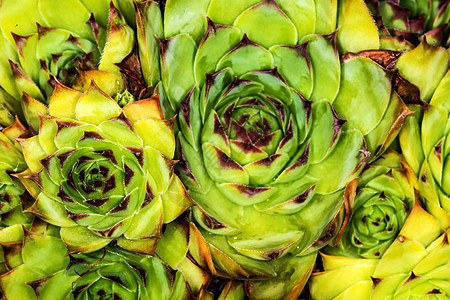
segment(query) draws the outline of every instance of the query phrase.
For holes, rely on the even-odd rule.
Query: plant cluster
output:
[[[0,261],[0,298],[5,299],[389,299],[448,299],[450,295],[450,42],[450,1],[278,0],[60,0],[2,0],[0,6]]]

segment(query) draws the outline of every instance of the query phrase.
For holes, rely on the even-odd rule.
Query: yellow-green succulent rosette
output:
[[[437,219],[428,213],[416,203],[398,236],[380,259],[366,259],[327,255],[322,254],[323,271],[313,273],[310,282],[310,290],[313,299],[448,299],[450,295],[450,247],[448,236],[450,228],[443,232]]]
[[[67,85],[79,85],[79,75],[92,70],[102,70],[95,77],[108,78],[109,83],[104,86],[97,82],[111,97],[120,96],[125,90],[139,99],[148,97],[159,80],[159,51],[156,36],[162,35],[161,11],[156,1],[110,0],[87,1],[83,0],[64,0],[60,1],[34,0],[17,1],[5,0],[0,3],[0,124],[6,126],[12,124],[14,115],[18,115],[24,120],[37,132],[39,125],[38,113],[47,114],[49,101],[55,87],[55,78]]]
[[[171,221],[190,206],[190,200],[181,182],[173,172],[175,162],[170,159],[174,156],[175,144],[173,133],[173,120],[163,120],[157,97],[134,102],[122,108],[93,82],[85,92],[76,91],[58,83],[49,103],[49,115],[40,115],[40,123],[39,134],[33,137],[20,140],[26,162],[29,168],[19,176],[37,201],[27,210],[49,223],[61,227],[61,237],[67,246],[70,253],[81,252],[91,252],[104,247],[114,240],[121,247],[131,251],[149,254],[153,254],[163,224]]]
[[[417,179],[413,172],[405,162],[402,156],[393,150],[389,148],[381,157],[366,167],[358,178],[357,183],[350,185],[348,189],[352,193],[347,193],[348,211],[347,209],[348,221],[344,227],[337,243],[331,247],[327,247],[324,251],[328,254],[350,257],[377,258],[381,257],[397,236],[412,209],[416,197]]]

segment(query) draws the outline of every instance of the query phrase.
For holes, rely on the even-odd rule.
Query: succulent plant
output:
[[[448,1],[430,0],[432,1],[418,1],[414,0],[410,1],[388,0],[383,1],[377,0],[365,0],[375,18],[380,31],[382,46],[396,44],[399,42],[408,46],[418,45],[422,39],[426,38],[429,43],[435,45],[450,46],[450,6]]]
[[[0,133],[0,296],[6,299],[294,299],[309,295],[301,293],[312,272],[310,289],[312,299],[372,299],[428,297],[447,299],[450,295],[448,230],[450,223],[449,113],[450,109],[450,50],[432,45],[449,46],[450,1],[346,0],[335,1],[247,0],[97,0],[22,0],[0,0],[0,126],[10,126]],[[387,150],[407,119],[394,148]],[[28,131],[19,120],[31,127]]]
[[[20,141],[28,168],[20,174],[20,178],[36,201],[27,211],[54,225],[61,227],[61,237],[67,245],[69,253],[84,252],[91,252],[102,248],[115,240],[119,246],[129,250],[142,253],[153,254],[163,224],[173,220],[192,204],[180,180],[173,172],[175,162],[170,159],[174,156],[175,144],[172,127],[173,120],[163,121],[158,99],[152,98],[131,103],[122,108],[92,81],[91,85],[84,93],[68,88],[58,82],[49,104],[50,115],[40,115],[41,124],[38,135]]]
[[[2,50],[1,52],[0,79],[0,104],[5,102],[12,113],[21,116],[22,110],[28,123],[37,131],[39,126],[38,113],[46,114],[48,101],[55,87],[55,78],[67,85],[81,86],[84,82],[76,76],[94,69],[104,71],[95,75],[97,83],[113,97],[124,92],[125,88],[134,96],[145,99],[151,92],[147,87],[153,87],[159,79],[159,54],[155,34],[161,34],[161,14],[158,4],[153,1],[135,3],[130,0],[111,1],[107,0],[92,1],[76,0],[53,1],[35,0],[17,2],[5,0],[1,2],[0,11],[2,17],[0,21]],[[108,84],[102,85],[105,76]]]
[[[107,297],[112,297],[116,299],[191,299],[192,295],[189,288],[180,272],[172,272],[161,260],[156,257],[130,252],[117,247],[107,247],[102,250],[87,254],[74,254],[70,256],[70,262],[66,269],[44,279],[27,283],[32,287],[39,298],[64,299],[70,298],[77,299],[99,299]]]
[[[381,256],[397,236],[414,204],[416,196],[417,180],[413,172],[398,153],[392,150],[388,150],[377,160],[366,167],[356,182],[352,184],[353,189],[348,190],[348,222],[342,232],[339,243],[333,247],[324,248],[324,252],[335,255],[351,257],[377,258]]]
[[[449,155],[449,135],[450,127],[449,123],[450,107],[450,71],[448,65],[449,56],[448,52],[441,48],[429,45],[425,41],[417,47],[401,56],[397,64],[399,72],[418,88],[418,101],[408,105],[414,114],[408,118],[399,136],[400,146],[406,161],[417,175],[420,193],[425,208],[440,221],[442,228],[446,230],[450,225],[450,169],[448,165]],[[430,66],[435,66],[434,71],[429,70]]]
[[[0,231],[0,242],[9,271],[0,276],[0,286],[3,299],[101,299],[107,297],[118,299],[191,299],[190,290],[180,272],[173,272],[158,258],[146,255],[130,252],[117,247],[107,247],[101,250],[87,254],[74,254],[66,257],[67,248],[59,236],[59,228],[36,219],[30,230],[20,227],[12,227]]]
[[[345,185],[356,177],[366,162],[379,156],[391,142],[409,111],[394,89],[392,83],[393,73],[366,56],[355,55],[340,61],[338,50],[358,52],[365,49],[377,49],[379,40],[375,25],[362,1],[344,1],[331,10],[331,17],[321,10],[324,1],[307,8],[289,1],[260,1],[205,1],[187,2],[167,0],[164,17],[165,39],[160,39],[162,76],[161,99],[166,118],[178,113],[179,167],[180,175],[196,205],[192,210],[192,220],[206,241],[214,266],[212,273],[241,279],[272,278],[269,282],[279,282],[278,289],[264,281],[251,281],[245,286],[253,298],[293,296],[300,292],[311,270],[316,250],[326,244],[337,233]],[[361,15],[361,31],[355,30],[352,16]],[[349,19],[333,22],[337,10]],[[368,36],[366,44],[358,39],[363,30]],[[392,53],[378,51],[371,56],[388,55]],[[337,24],[342,28],[334,33]],[[288,280],[290,272],[296,273]]]
[[[310,284],[310,289],[313,299],[411,299],[415,298],[438,299],[447,299],[450,295],[449,283],[450,247],[448,237],[449,229],[442,233],[439,222],[431,215],[422,209],[417,202],[397,237],[380,259],[365,259],[326,255],[322,255],[324,271],[312,273]]]

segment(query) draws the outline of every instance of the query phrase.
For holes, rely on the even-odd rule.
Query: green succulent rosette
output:
[[[335,246],[325,248],[324,251],[329,254],[351,257],[377,258],[383,255],[385,251],[396,238],[415,202],[415,188],[417,188],[417,180],[413,172],[398,153],[392,150],[388,150],[378,159],[365,168],[359,177],[357,184],[353,184],[353,190],[347,194],[348,210],[348,222],[340,237],[340,241]]]
[[[1,2],[0,41],[2,48],[0,55],[0,104],[5,103],[5,108],[9,108],[10,114],[23,116],[37,133],[39,126],[38,112],[46,115],[48,102],[55,87],[55,78],[67,85],[78,86],[84,84],[76,77],[79,73],[83,74],[92,70],[102,70],[96,74],[96,82],[112,97],[119,96],[127,89],[135,98],[147,98],[153,91],[147,87],[153,87],[159,79],[159,51],[155,35],[162,34],[161,12],[157,3],[153,1],[109,0],[90,1],[80,0],[49,1],[45,0],[30,0],[18,2],[6,0]]]
[[[414,49],[403,54],[397,63],[399,72],[412,83],[418,87],[419,102],[408,105],[414,114],[406,120],[405,125],[399,135],[400,146],[406,161],[417,175],[421,199],[426,209],[439,220],[444,230],[450,226],[450,170],[449,163],[450,155],[449,146],[450,86],[450,71],[448,65],[449,54],[446,50],[429,45],[425,42]],[[430,66],[435,66],[434,71],[429,70]],[[414,68],[409,64],[416,62]]]
[[[377,23],[380,33],[382,46],[387,45],[398,44],[399,42],[408,46],[418,45],[422,39],[426,38],[429,43],[435,45],[450,46],[450,6],[448,1],[441,1],[437,0],[427,1],[393,1],[365,0]]]
[[[380,259],[365,259],[326,255],[322,255],[324,271],[312,273],[310,284],[312,299],[447,299],[450,295],[450,289],[448,283],[450,279],[450,258],[449,254],[450,246],[448,239],[449,230],[442,232],[438,220],[421,208],[417,202],[396,239]]]
[[[117,247],[108,247],[98,251],[87,254],[75,254],[68,256],[66,246],[59,235],[59,228],[36,219],[32,226],[29,230],[18,226],[0,230],[0,243],[9,272],[0,275],[0,286],[2,293],[2,299],[103,299],[107,298],[122,299],[190,299],[192,295],[183,277],[180,272],[173,272],[158,258],[146,255],[130,252]]]
[[[161,99],[166,118],[178,114],[179,167],[180,175],[196,205],[192,211],[192,219],[205,239],[214,262],[217,274],[242,279],[280,277],[280,289],[271,296],[282,297],[295,289],[292,285],[304,283],[312,267],[315,250],[328,242],[337,233],[345,186],[357,175],[367,161],[380,155],[391,142],[408,111],[392,84],[393,73],[369,58],[356,55],[340,60],[338,50],[358,52],[365,49],[377,49],[379,40],[375,25],[362,1],[344,1],[331,10],[322,10],[324,2],[316,3],[307,9],[297,2],[268,1],[235,1],[231,4],[224,1],[167,1],[164,16],[165,39],[160,39],[162,76]],[[368,40],[360,43],[351,15],[359,15]],[[289,283],[287,271],[295,265],[304,272]],[[338,10],[350,19],[327,24]],[[255,281],[247,286],[247,292],[261,290],[264,283]],[[370,116],[354,112],[374,111]],[[343,29],[336,34],[336,23]],[[311,18],[307,23],[301,18]]]
[[[181,272],[172,272],[161,260],[156,257],[130,252],[117,247],[108,247],[102,250],[87,254],[75,254],[70,256],[70,262],[66,269],[46,278],[28,283],[33,289],[37,298],[60,299],[100,299],[110,297],[116,299],[174,299],[192,299],[192,294]]]
[[[95,251],[115,240],[120,247],[136,252],[152,254],[159,238],[162,225],[173,220],[190,206],[190,200],[180,180],[173,172],[175,162],[170,159],[174,156],[175,144],[173,133],[173,120],[163,120],[157,97],[131,103],[122,109],[115,101],[101,90],[93,83],[83,94],[58,83],[49,103],[50,116],[40,115],[40,127],[39,134],[28,139],[20,140],[26,162],[29,168],[20,174],[20,179],[37,200],[27,211],[52,224],[61,227],[61,237],[67,245],[70,253]]]

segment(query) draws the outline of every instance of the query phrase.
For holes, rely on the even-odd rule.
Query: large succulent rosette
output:
[[[337,48],[359,50],[361,46],[352,40],[348,31],[350,21],[342,25],[344,30],[336,36],[334,25],[320,35],[302,31],[314,22],[303,22],[296,14],[304,8],[289,1],[235,1],[231,6],[223,1],[197,1],[193,2],[167,1],[165,9],[165,39],[160,40],[162,71],[162,101],[167,117],[178,112],[180,175],[197,206],[193,208],[192,219],[206,240],[218,274],[240,278],[265,278],[280,274],[296,265],[303,267],[314,262],[314,249],[327,243],[336,233],[345,185],[357,175],[366,162],[382,153],[394,136],[407,112],[406,106],[392,88],[392,73],[367,57],[351,56],[341,64]],[[379,47],[376,28],[362,2],[345,2],[339,7],[346,15],[356,12],[368,17],[369,36],[373,29],[376,36],[373,48]],[[285,276],[277,294],[277,298],[294,289]],[[310,7],[316,14],[316,29],[324,25],[322,11],[316,7]],[[299,283],[296,291],[306,277],[298,274],[290,279]],[[355,111],[374,111],[370,116]],[[295,261],[289,268],[289,259]],[[305,256],[294,257],[302,252]]]
[[[367,0],[365,1],[373,14],[379,28],[382,41],[382,45],[391,45],[399,42],[410,46],[419,44],[422,39],[426,38],[429,43],[435,45],[450,46],[450,1],[444,1],[435,0],[427,1],[421,1],[375,0]]]
[[[380,259],[367,259],[322,255],[323,271],[313,273],[310,282],[310,290],[313,299],[447,299],[450,295],[450,289],[448,283],[450,279],[450,272],[449,268],[450,262],[450,246],[448,238],[449,230],[442,232],[439,222],[431,215],[426,212],[416,203],[398,236]]]
[[[121,95],[125,89],[138,99],[148,97],[151,92],[146,88],[154,86],[159,79],[159,57],[156,36],[162,33],[161,14],[159,7],[154,1],[134,2],[130,0],[111,1],[107,0],[91,1],[78,0],[50,1],[43,0],[11,1],[6,0],[1,3],[0,10],[1,16],[0,25],[1,29],[0,40],[2,48],[0,52],[1,59],[0,70],[0,103],[13,114],[24,116],[36,132],[39,127],[38,113],[46,114],[48,101],[55,87],[55,78],[66,84],[77,87],[90,84],[77,78],[77,74],[96,69],[104,72],[88,75],[96,77],[97,83],[111,96]]]
[[[426,209],[439,220],[443,229],[450,227],[450,170],[449,161],[450,157],[449,144],[449,137],[450,125],[449,121],[450,111],[450,71],[448,67],[449,54],[444,49],[428,45],[424,42],[414,49],[401,55],[397,64],[400,73],[419,88],[420,100],[415,104],[409,104],[410,109],[415,112],[406,122],[399,136],[401,149],[406,161],[417,174],[421,198]],[[431,65],[435,66],[434,70],[429,69]],[[416,61],[415,67],[409,66]]]
[[[131,103],[122,109],[118,104],[95,85],[94,81],[84,93],[68,88],[58,82],[49,104],[50,116],[41,115],[39,135],[26,139],[20,140],[26,162],[29,168],[20,174],[20,178],[32,195],[36,198],[36,202],[27,210],[49,223],[61,227],[61,236],[71,253],[80,252],[92,252],[105,246],[114,240],[123,248],[137,252],[152,254],[159,238],[162,225],[174,219],[190,205],[190,200],[180,180],[173,172],[175,162],[170,159],[174,156],[175,145],[172,126],[174,120],[163,120],[157,97]]]
[[[59,235],[59,228],[45,223],[37,219],[29,230],[21,227],[12,227],[0,231],[0,244],[4,252],[4,257],[7,264],[8,272],[0,275],[0,288],[2,292],[2,299],[107,299],[189,299],[191,295],[183,276],[178,272],[171,272],[164,263],[156,257],[130,252],[117,247],[108,247],[89,254],[80,254],[66,255],[67,249]]]
[[[326,247],[325,252],[329,254],[351,257],[377,258],[383,255],[385,251],[396,238],[415,202],[415,188],[417,188],[417,180],[413,172],[400,155],[392,150],[388,150],[377,160],[372,163],[362,172],[357,181],[349,186],[346,199],[348,208],[347,214],[349,215],[348,222],[340,237],[340,241],[333,247]]]

